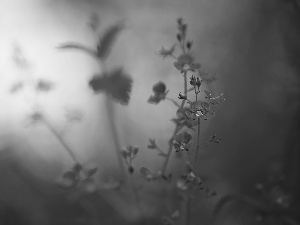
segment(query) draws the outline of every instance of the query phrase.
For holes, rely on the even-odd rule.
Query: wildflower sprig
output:
[[[123,158],[124,159],[126,164],[128,167],[128,172],[131,174],[135,173],[134,172],[134,168],[132,164],[132,162],[136,157],[137,154],[139,150],[139,147],[137,146],[132,146],[130,145],[125,148],[124,147],[121,151],[121,154]]]
[[[187,24],[180,17],[177,21],[177,34],[176,36],[178,43],[173,45],[169,50],[162,47],[158,54],[165,58],[170,56],[177,60],[172,65],[183,74],[184,86],[184,91],[179,93],[178,98],[182,102],[179,104],[174,100],[170,99],[174,104],[178,106],[177,117],[170,120],[176,124],[172,137],[169,141],[169,148],[162,169],[162,175],[164,176],[173,147],[174,147],[177,153],[183,149],[186,150],[190,147],[192,139],[192,135],[187,132],[180,132],[181,129],[185,127],[194,131],[196,126],[198,127],[197,147],[195,161],[196,162],[199,146],[200,124],[200,119],[205,119],[206,120],[214,116],[215,114],[211,106],[219,105],[222,95],[214,97],[208,92],[206,92],[208,102],[198,99],[198,94],[203,90],[199,90],[202,84],[206,80],[201,77],[202,72],[200,71],[201,65],[200,63],[196,61],[191,51],[193,45],[193,41],[187,39]],[[147,103],[157,104],[161,101],[167,99],[166,85],[160,81],[153,86],[154,95],[150,96]],[[196,101],[191,101],[187,95],[189,91],[194,91]],[[181,46],[181,53],[177,58],[174,54],[177,45]],[[191,75],[189,84],[193,87],[188,89],[188,72],[196,73],[196,75]],[[187,143],[182,142],[182,140],[178,141],[175,137],[179,138],[182,137],[189,137]],[[185,103],[189,103],[189,107],[185,107]],[[164,152],[160,149],[161,152]]]

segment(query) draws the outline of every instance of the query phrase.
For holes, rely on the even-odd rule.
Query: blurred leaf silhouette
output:
[[[115,40],[120,31],[122,30],[123,26],[121,23],[117,23],[109,28],[99,40],[96,50],[88,46],[83,45],[79,43],[73,42],[69,42],[59,45],[58,48],[63,49],[75,49],[80,50],[96,58],[101,60],[105,60],[108,56]]]
[[[95,50],[88,46],[85,46],[79,43],[73,42],[69,42],[62,44],[57,48],[64,49],[73,49],[82,51],[94,57],[98,58],[97,53]]]
[[[46,81],[46,80],[41,79],[39,80],[38,81],[36,85],[36,90],[42,92],[49,92],[49,91],[53,90],[54,87],[54,83],[50,81]]]
[[[96,75],[91,79],[89,83],[90,87],[94,90],[95,93],[102,92],[104,92],[109,95],[117,102],[118,102],[123,105],[127,105],[129,103],[130,95],[132,84],[132,80],[128,75],[123,72],[122,68],[118,68],[106,74],[102,75]]]
[[[97,53],[98,57],[102,60],[105,60],[109,54],[111,50],[111,48],[116,38],[119,33],[123,28],[123,24],[121,23],[117,23],[109,28],[104,34],[102,38],[101,36],[100,39],[97,45]]]
[[[148,103],[153,104],[157,104],[161,101],[165,99],[167,94],[169,91],[168,89],[166,92],[166,87],[165,83],[161,82],[160,80],[158,83],[154,84],[153,88],[152,89],[154,93],[154,95],[150,96],[148,100],[147,101]]]
[[[16,44],[15,46],[14,44],[13,53],[13,61],[19,68],[24,69],[28,69],[30,65],[28,61],[24,56],[23,52],[20,46]]]
[[[92,13],[89,20],[88,25],[93,31],[97,31],[97,30],[99,26],[100,21],[99,17],[97,13]]]
[[[23,86],[23,82],[19,81],[15,83],[11,86],[10,93],[13,94],[14,94],[22,90],[24,85]]]

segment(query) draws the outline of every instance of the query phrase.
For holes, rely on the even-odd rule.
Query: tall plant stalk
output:
[[[177,133],[179,130],[179,124],[176,124],[173,134],[170,140],[169,141],[169,147],[167,155],[163,165],[162,174],[163,176],[167,176],[165,174],[168,163],[172,152],[173,146],[172,142],[173,142],[174,137]],[[184,76],[184,94],[187,95],[187,71],[184,71],[183,78]],[[180,106],[180,109],[183,108],[186,100],[184,99],[183,99]]]

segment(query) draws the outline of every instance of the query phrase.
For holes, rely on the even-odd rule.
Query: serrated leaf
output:
[[[169,57],[167,56],[172,56],[176,46],[175,43],[170,49],[166,49],[162,46],[161,50],[158,52],[156,53],[159,55],[163,57],[164,58]]]
[[[24,56],[23,52],[20,46],[19,45],[15,45],[14,47],[13,54],[13,60],[14,62],[19,68],[24,69],[28,69],[30,67],[30,63],[28,61]]]
[[[120,31],[123,29],[124,25],[121,23],[117,23],[109,28],[100,39],[97,46],[97,55],[101,60],[105,60],[108,56],[111,50],[113,44]]]
[[[132,79],[127,74],[123,72],[122,68],[119,68],[112,71],[108,74],[102,75],[96,75],[90,80],[89,85],[94,91],[95,93],[104,92],[109,95],[117,102],[118,102],[123,105],[128,105],[130,97],[130,94],[132,86]]]
[[[147,147],[151,149],[156,149],[157,147],[155,140],[156,139],[151,139],[150,137],[149,142],[150,143]]]
[[[66,42],[68,43],[64,43],[58,46],[57,48],[62,49],[64,49],[79,50],[86,53],[94,57],[98,58],[97,52],[92,48],[88,46],[85,46],[79,43],[71,42]]]

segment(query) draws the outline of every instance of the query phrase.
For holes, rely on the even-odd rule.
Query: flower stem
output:
[[[197,160],[200,144],[200,118],[196,119],[198,120],[197,131],[197,143],[195,156],[194,163],[194,170],[197,174]],[[194,88],[196,97],[196,102],[198,99],[198,93],[196,89],[196,85]]]
[[[76,163],[80,164],[72,149],[71,149],[63,139],[61,136],[48,121],[45,118],[42,120],[43,122],[53,135],[54,135],[64,148],[73,160]]]
[[[118,159],[118,162],[123,180],[126,177],[124,163],[123,165],[122,157],[120,152],[121,148],[120,141],[118,134],[114,117],[115,114],[113,113],[115,112],[112,101],[111,96],[107,95],[105,97],[105,101],[107,112],[108,121],[110,125],[112,134],[114,141],[116,154]],[[99,69],[105,71],[106,69],[105,65],[103,61],[100,60],[98,61],[99,65]],[[106,76],[105,73],[102,73],[102,76]]]
[[[130,185],[134,196],[136,208],[138,212],[139,212],[142,217],[145,217],[141,202],[139,197],[138,194],[136,186],[134,184],[133,180],[133,176],[134,175],[130,174],[130,179],[129,177],[130,183]]]
[[[169,147],[167,155],[163,165],[162,174],[162,176],[166,176],[165,174],[168,163],[172,152],[173,146],[172,142],[173,142],[174,137],[177,133],[179,130],[179,125],[177,124],[175,128],[172,136],[170,140],[169,141]],[[187,95],[187,71],[184,71],[184,95]],[[183,99],[181,103],[180,108],[183,108],[185,103],[185,99]]]
[[[123,178],[125,178],[125,170],[122,159],[121,152],[120,154],[121,147],[117,130],[114,118],[114,110],[112,101],[110,96],[106,96],[106,106],[108,119],[111,129],[112,135],[114,140],[115,148],[118,159],[120,170]]]
[[[185,220],[185,224],[187,225],[191,224],[190,223],[191,214],[190,216],[191,213],[191,198],[189,197],[187,197],[185,205],[186,205],[186,211]]]

